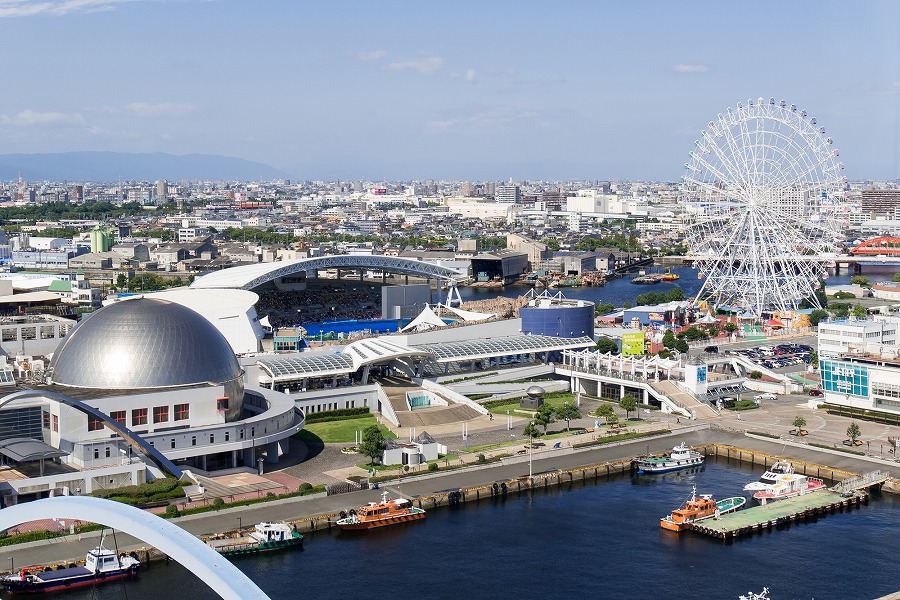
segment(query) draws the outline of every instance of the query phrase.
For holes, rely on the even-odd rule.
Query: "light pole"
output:
[[[529,429],[529,486],[532,482],[532,466],[533,444],[533,435],[534,421],[531,421]]]

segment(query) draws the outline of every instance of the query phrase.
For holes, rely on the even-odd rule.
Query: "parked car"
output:
[[[823,394],[822,390],[818,389],[811,389],[808,393],[809,396],[823,396]]]
[[[777,395],[773,393],[765,393],[754,396],[754,400],[773,400],[777,399]]]
[[[705,347],[704,351],[707,353],[718,353],[719,349],[718,346],[711,345],[713,346],[709,346]]]

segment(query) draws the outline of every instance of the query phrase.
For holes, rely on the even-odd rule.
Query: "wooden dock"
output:
[[[782,500],[724,515],[718,518],[705,519],[691,525],[691,530],[717,538],[726,540],[770,529],[787,524],[817,517],[858,506],[868,502],[868,494],[862,490],[846,497],[830,490],[823,490]]]

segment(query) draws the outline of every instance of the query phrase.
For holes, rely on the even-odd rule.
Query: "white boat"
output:
[[[755,492],[753,498],[763,504],[772,501],[779,500],[796,496],[818,491],[825,489],[825,485],[822,479],[810,477],[801,474],[792,473],[777,475],[774,483],[766,488]]]
[[[759,491],[767,489],[776,482],[779,475],[794,473],[793,465],[788,461],[777,461],[763,473],[759,480],[745,485],[744,491]]]
[[[704,459],[702,454],[690,449],[683,443],[673,448],[671,452],[658,456],[641,457],[634,460],[639,473],[661,473],[703,465]]]

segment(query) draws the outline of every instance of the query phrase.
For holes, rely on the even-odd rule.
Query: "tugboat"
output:
[[[366,505],[350,511],[349,515],[344,516],[342,511],[341,518],[336,523],[341,530],[348,531],[360,531],[425,519],[425,510],[411,505],[409,500],[402,498],[395,500],[389,498],[388,491],[383,491],[381,503],[372,502]]]
[[[703,455],[698,452],[691,450],[682,442],[669,453],[658,456],[641,457],[635,460],[638,474],[647,473],[661,473],[703,465],[704,459]]]
[[[103,547],[103,537],[96,548],[87,552],[84,566],[58,567],[54,569],[48,566],[34,566],[23,568],[18,572],[0,578],[0,583],[9,594],[24,593],[42,593],[112,581],[137,575],[141,563],[134,555],[118,554]]]
[[[277,550],[302,545],[303,536],[286,523],[273,523],[263,522],[256,525],[251,533],[244,536],[206,539],[206,543],[225,557],[254,554],[259,552]]]
[[[664,273],[662,277],[663,281],[675,281],[681,278],[679,274],[671,272],[671,269],[667,269],[665,273]]]
[[[695,485],[692,489],[691,498],[687,500],[681,508],[675,510],[669,515],[660,520],[661,527],[671,531],[680,532],[689,528],[692,523],[705,519],[735,511],[742,507],[746,502],[745,497],[732,497],[716,502],[711,495],[702,495],[697,497]]]

